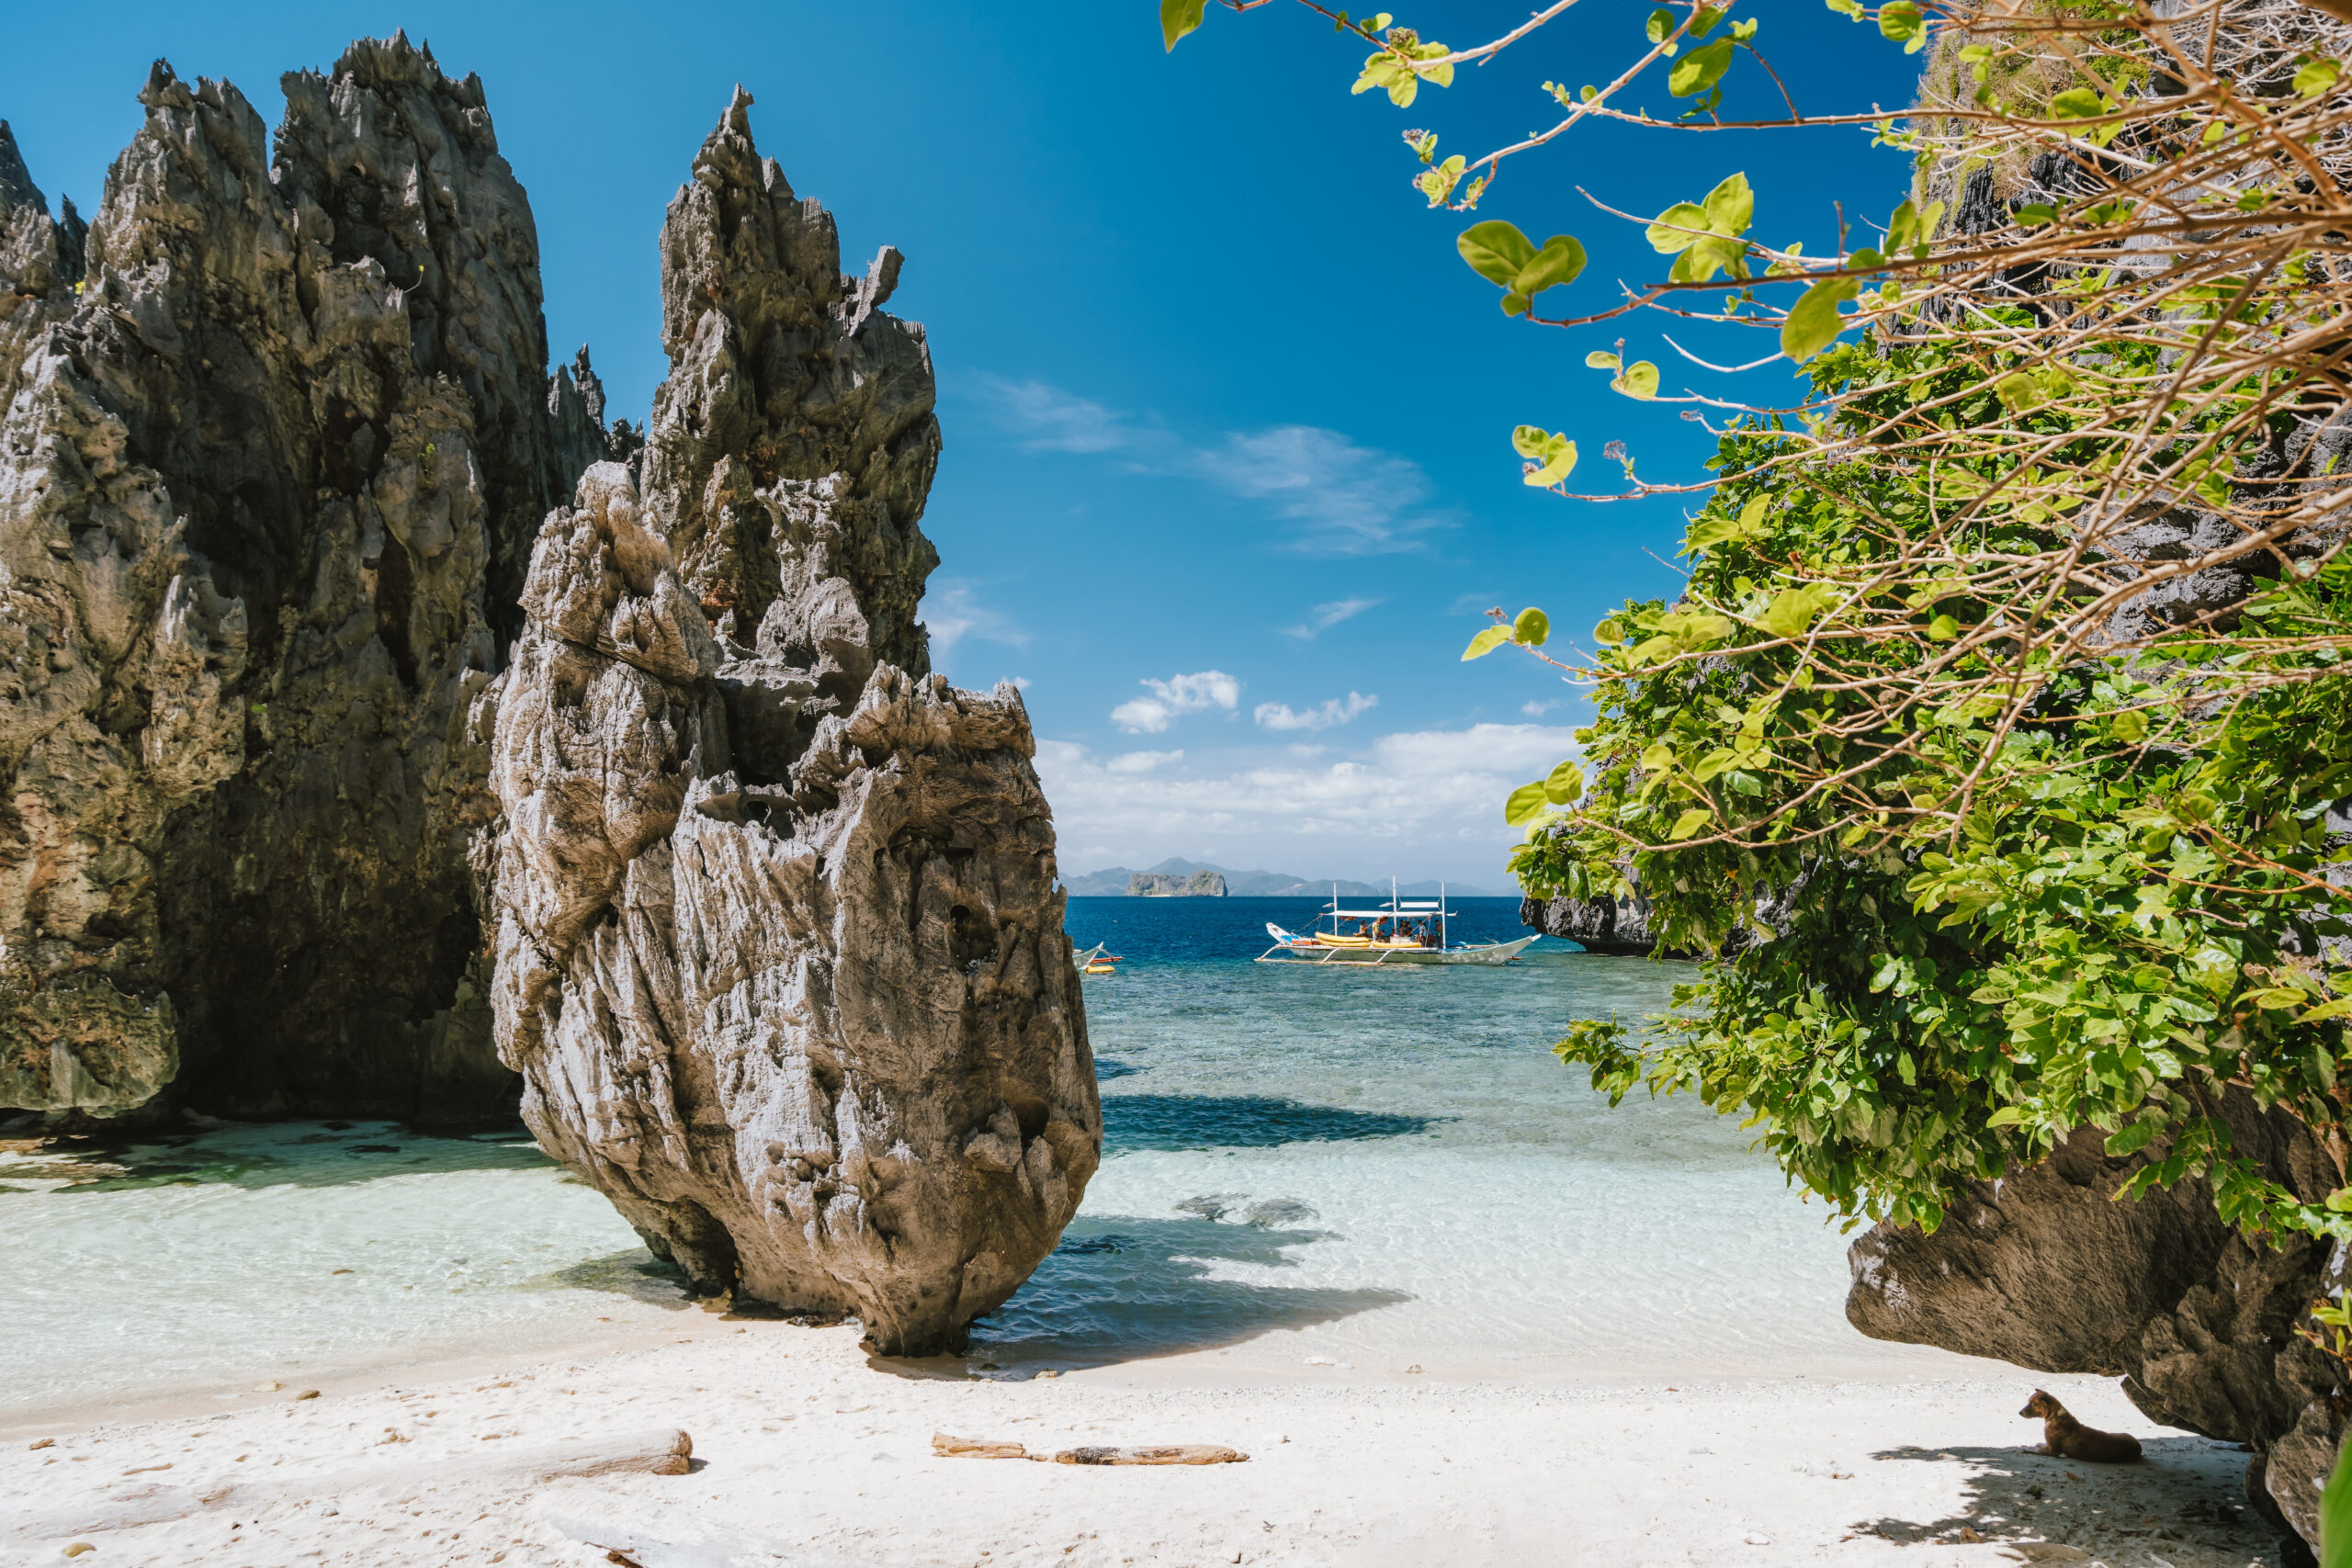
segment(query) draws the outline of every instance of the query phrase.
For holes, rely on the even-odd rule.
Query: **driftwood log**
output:
[[[1084,1447],[1062,1450],[1050,1456],[1050,1462],[1077,1465],[1202,1465],[1247,1461],[1248,1455],[1222,1446],[1192,1444],[1132,1447]],[[936,1432],[932,1440],[935,1456],[1048,1461],[1048,1455],[1029,1453],[1018,1441],[961,1438]]]

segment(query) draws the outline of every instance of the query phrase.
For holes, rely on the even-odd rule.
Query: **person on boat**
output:
[[[1419,922],[1418,936],[1419,943],[1423,948],[1435,946],[1435,938],[1431,921],[1426,919]]]

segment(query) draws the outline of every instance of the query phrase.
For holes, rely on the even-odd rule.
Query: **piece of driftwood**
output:
[[[256,1483],[226,1482],[208,1487],[175,1487],[149,1484],[43,1513],[18,1515],[0,1525],[0,1532],[20,1539],[42,1540],[125,1529],[226,1508],[253,1513],[275,1504],[367,1491],[405,1494],[452,1484],[527,1485],[562,1478],[623,1473],[684,1474],[691,1469],[692,1439],[684,1431],[664,1428],[629,1433],[591,1436],[509,1451],[492,1461],[470,1457]]]
[[[990,1459],[1027,1459],[1031,1457],[1018,1441],[963,1438],[938,1432],[933,1435],[932,1444],[934,1454],[941,1457],[963,1457]]]
[[[1054,1455],[1053,1463],[1080,1465],[1202,1465],[1246,1461],[1249,1456],[1228,1448],[1212,1445],[1190,1444],[1144,1447],[1084,1447],[1063,1450]]]

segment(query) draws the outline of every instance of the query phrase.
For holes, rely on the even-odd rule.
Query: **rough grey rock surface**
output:
[[[526,1077],[525,1115],[544,1146],[594,1185],[701,1289],[804,1311],[857,1314],[883,1353],[934,1352],[1005,1299],[1054,1246],[1099,1161],[1102,1121],[1031,733],[1018,691],[961,692],[932,673],[915,605],[936,557],[917,526],[940,446],[922,330],[882,312],[900,264],[887,248],[861,278],[842,276],[831,218],[757,154],[740,91],[672,207],[662,238],[665,345],[672,363],[639,457],[594,467],[537,536],[514,660],[478,707],[503,820],[481,848],[496,902],[494,1007],[501,1055]]]
[[[1585,899],[1560,897],[1547,899],[1523,897],[1520,913],[1521,921],[1554,936],[1574,941],[1594,953],[1649,956],[1656,949],[1656,939],[1650,928],[1650,903],[1646,897],[1636,892],[1623,899],[1606,896]],[[1682,959],[1692,954],[1669,949],[1657,956]]]
[[[1866,1335],[2010,1361],[2037,1371],[2121,1376],[2125,1392],[2153,1421],[2255,1447],[2248,1493],[2274,1500],[2288,1525],[2315,1542],[2317,1492],[2311,1480],[2331,1470],[2346,1408],[2345,1365],[2295,1332],[2320,1296],[2342,1288],[2342,1250],[2300,1236],[2275,1249],[2246,1238],[2222,1219],[2201,1178],[2122,1203],[2109,1196],[2156,1150],[2112,1159],[2103,1152],[2104,1133],[2083,1127],[2040,1165],[1996,1181],[1965,1183],[1937,1232],[1877,1224],[1849,1247],[1849,1319]],[[2262,1112],[2243,1091],[2232,1090],[2222,1103],[2237,1151],[2309,1201],[2339,1186],[2334,1166],[2318,1142],[2285,1111]]]
[[[5,130],[0,139],[0,1106],[102,1115],[176,1102],[232,1113],[354,1112],[457,1118],[494,1113],[514,1082],[494,1058],[466,832],[488,818],[487,752],[466,716],[490,675],[537,524],[603,446],[579,376],[547,377],[536,231],[524,193],[499,152],[478,78],[455,79],[402,38],[354,44],[330,73],[289,73],[275,148],[252,106],[227,83],[185,83],[159,62],[139,96],[145,122],[112,168],[85,241],[71,213],[51,221]]]

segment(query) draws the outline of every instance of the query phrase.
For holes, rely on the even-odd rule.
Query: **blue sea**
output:
[[[1686,1100],[1610,1108],[1548,1049],[1574,1018],[1656,1012],[1687,966],[1583,953],[1547,937],[1510,967],[1293,967],[1257,964],[1270,920],[1296,931],[1313,923],[1317,899],[1074,897],[1067,926],[1080,950],[1101,940],[1123,958],[1116,974],[1082,982],[1104,1106],[1105,1159],[1059,1248],[1010,1303],[975,1328],[974,1362],[1000,1367],[1141,1362],[1193,1351],[1236,1370],[1324,1363],[1449,1376],[1894,1375],[1934,1355],[1866,1342],[1843,1322],[1844,1241],[1729,1122]],[[485,1353],[556,1352],[689,1310],[677,1286],[600,1197],[541,1157],[520,1129],[458,1139],[379,1123],[308,1122],[220,1129],[59,1154],[0,1153],[0,1246],[20,1263],[0,1275],[0,1315],[13,1340],[0,1422],[88,1402],[173,1394]],[[1514,899],[1461,899],[1456,940],[1523,936]]]

